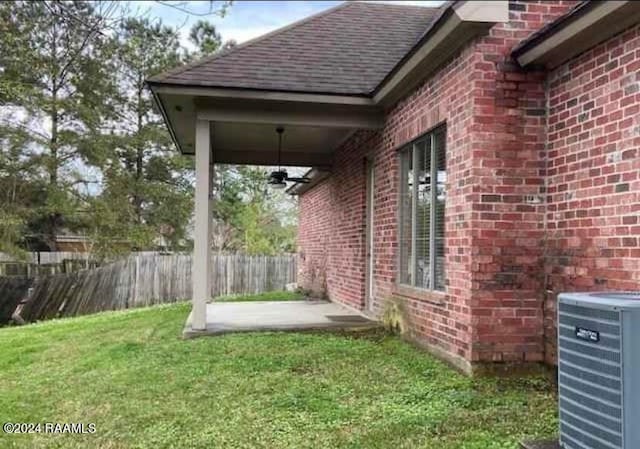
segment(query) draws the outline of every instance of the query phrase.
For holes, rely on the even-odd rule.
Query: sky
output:
[[[234,1],[226,16],[221,18],[213,14],[207,15],[213,2],[214,11],[219,8],[221,1],[210,2],[206,1],[130,1],[131,10],[148,13],[150,17],[161,19],[163,23],[176,27],[180,27],[183,43],[188,46],[187,37],[190,26],[198,20],[206,20],[212,22],[220,33],[225,41],[232,39],[239,43],[246,41],[321,11],[338,5],[341,1],[256,1],[244,0]],[[443,1],[398,1],[382,1],[381,3],[405,4],[431,6],[439,6]],[[185,8],[195,14],[189,14],[180,10]]]

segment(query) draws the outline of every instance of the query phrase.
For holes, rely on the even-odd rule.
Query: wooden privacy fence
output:
[[[211,296],[259,293],[269,291],[284,290],[286,284],[296,282],[296,255],[288,254],[280,256],[214,255],[211,256]],[[192,268],[192,255],[146,255],[135,257],[136,266],[128,268],[135,273],[134,290],[132,294],[133,301],[136,305],[150,305],[159,299],[170,300],[174,298],[191,298],[192,292],[191,274]]]
[[[35,280],[32,293],[20,312],[20,316],[26,321],[33,321],[59,317],[82,315],[108,310],[114,310],[172,302],[190,298],[192,289],[191,280],[192,257],[188,255],[165,255],[152,254],[135,256],[95,269],[39,277]],[[296,259],[294,255],[272,256],[212,255],[212,287],[211,296],[258,293],[267,291],[284,290],[286,284],[296,281]]]

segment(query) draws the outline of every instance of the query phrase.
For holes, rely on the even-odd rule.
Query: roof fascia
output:
[[[224,98],[243,100],[259,100],[313,103],[366,106],[374,106],[375,104],[371,98],[364,96],[311,93],[305,93],[278,91],[261,90],[234,88],[219,88],[187,86],[149,82],[148,83],[157,94],[181,95],[197,97]]]
[[[152,94],[153,99],[157,106],[159,110],[164,122],[167,129],[174,144],[180,153],[185,154],[178,140],[168,115],[167,115],[165,106],[158,92],[154,88],[151,84],[147,83],[149,87]]]
[[[584,6],[563,17],[555,24],[535,38],[514,50],[513,55],[521,66],[536,64],[543,65],[549,68],[554,68],[570,59],[638,22],[640,18],[640,2],[631,0],[612,0],[608,1],[589,1]]]

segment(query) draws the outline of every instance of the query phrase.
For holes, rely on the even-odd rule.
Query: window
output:
[[[444,268],[445,250],[445,236],[446,170],[445,144],[446,132],[444,127],[440,127],[410,144],[400,152],[401,168],[399,235],[400,250],[399,261],[399,283],[429,290],[445,290],[445,272]]]

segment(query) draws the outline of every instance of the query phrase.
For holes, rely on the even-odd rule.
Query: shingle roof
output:
[[[353,95],[369,95],[385,77],[419,40],[439,12],[439,8],[354,2],[346,2],[336,7],[305,19],[229,50],[149,79],[149,83],[196,86],[268,90]]]

